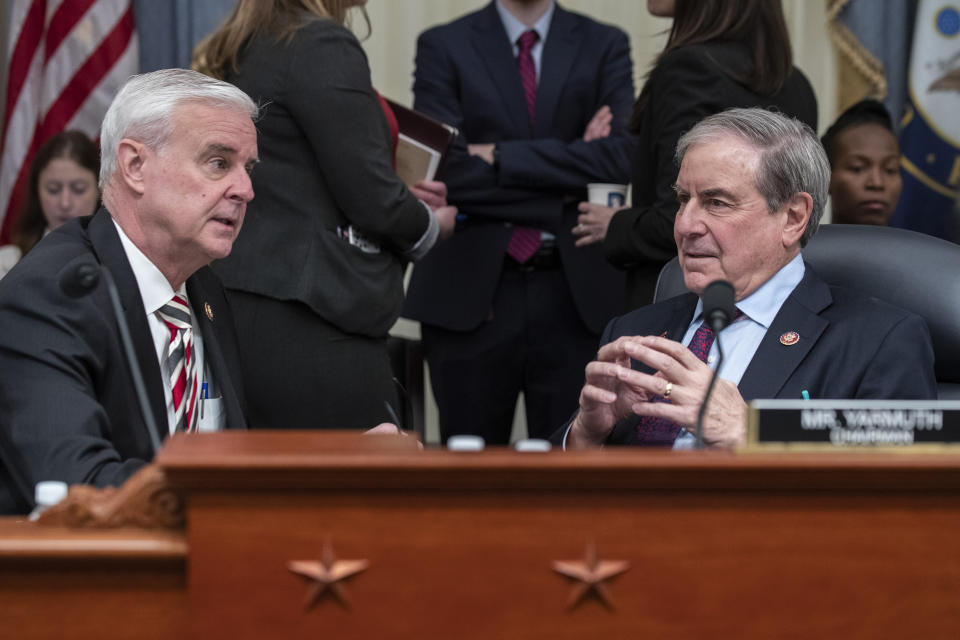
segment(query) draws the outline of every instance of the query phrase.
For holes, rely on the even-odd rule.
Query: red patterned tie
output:
[[[678,436],[681,429],[680,425],[668,419],[649,416],[642,416],[636,430],[639,441],[648,446],[661,446],[672,445]],[[710,350],[715,339],[715,334],[708,324],[704,321],[696,331],[688,346],[689,350],[702,362],[706,363]],[[731,324],[744,317],[743,312],[738,309]],[[656,396],[653,401],[665,402],[664,397]]]
[[[518,49],[517,62],[527,104],[530,122],[533,126],[535,119],[535,111],[537,84],[535,63],[531,52],[539,37],[535,30],[527,30],[517,40]]]
[[[172,397],[175,413],[176,431],[196,431],[196,413],[195,408],[197,381],[195,359],[193,355],[192,324],[190,308],[186,301],[176,294],[169,302],[156,312],[170,332],[170,340],[166,355],[165,370],[171,383]]]
[[[531,52],[533,47],[540,38],[535,30],[527,30],[517,40],[518,50],[517,63],[527,104],[529,119],[532,127],[534,123],[537,85],[535,63]],[[519,263],[524,263],[534,255],[541,245],[541,233],[538,229],[523,227],[519,227],[514,230],[507,248],[507,254]]]

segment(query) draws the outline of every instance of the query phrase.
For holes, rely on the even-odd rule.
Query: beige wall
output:
[[[363,43],[369,56],[375,86],[382,93],[405,104],[412,104],[412,76],[417,34],[429,27],[446,22],[487,5],[487,0],[370,0],[367,6],[372,25],[372,36]],[[814,0],[782,0],[797,64],[811,80],[819,99],[821,131],[835,116],[835,76],[833,68],[833,53],[825,29],[825,2]],[[638,90],[650,64],[665,42],[665,33],[670,21],[648,15],[644,0],[563,0],[564,8],[589,14],[599,20],[617,25],[624,29],[630,36],[635,72],[635,81]]]

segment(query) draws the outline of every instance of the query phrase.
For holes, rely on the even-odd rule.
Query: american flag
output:
[[[0,141],[0,245],[9,242],[12,224],[22,204],[31,161],[38,147],[50,136],[67,129],[79,129],[94,139],[98,137],[101,120],[114,95],[125,80],[137,70],[137,49],[131,0],[12,0],[8,46],[6,53],[7,77],[6,99]]]

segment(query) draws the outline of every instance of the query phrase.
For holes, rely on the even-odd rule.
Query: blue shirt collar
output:
[[[736,307],[752,320],[768,329],[784,302],[804,277],[805,269],[802,254],[798,254],[772,277],[753,293],[737,303]],[[702,300],[698,300],[693,317],[695,322],[699,322],[702,315]]]
[[[502,4],[500,0],[496,0],[495,5],[505,29],[509,40],[512,45],[516,45],[518,39],[528,28],[508,11]],[[547,37],[551,20],[554,13],[555,3],[551,2],[549,7],[543,15],[531,28],[536,31],[539,37],[539,43],[544,43]]]

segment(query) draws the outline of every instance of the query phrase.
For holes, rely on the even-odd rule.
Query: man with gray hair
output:
[[[736,307],[735,320],[719,333],[725,355],[703,422],[703,440],[708,446],[731,447],[745,442],[747,402],[757,398],[936,398],[932,348],[926,323],[918,316],[848,290],[827,286],[802,259],[801,250],[817,229],[827,195],[830,176],[828,160],[814,132],[806,125],[772,111],[734,108],[702,120],[679,140],[675,156],[680,167],[675,187],[679,204],[674,229],[679,261],[689,293],[642,308],[614,320],[606,327],[596,361],[588,364],[578,412],[554,437],[568,448],[590,448],[607,443],[684,448],[691,446],[699,409],[711,379],[717,351],[713,331],[703,317],[703,291],[719,279],[731,283]]]
[[[2,282],[0,293],[0,433],[7,442],[20,492],[39,481],[54,480],[100,486],[119,484],[154,457],[156,444],[175,431],[201,431],[245,427],[238,352],[232,322],[220,283],[206,265],[229,254],[253,194],[249,173],[257,161],[256,104],[238,88],[189,70],[169,69],[132,77],[114,99],[102,124],[102,208],[92,216],[71,221],[46,237]],[[92,273],[114,280],[146,389],[146,409],[142,413],[105,282],[93,287],[83,280]],[[30,504],[29,494],[18,502]]]

